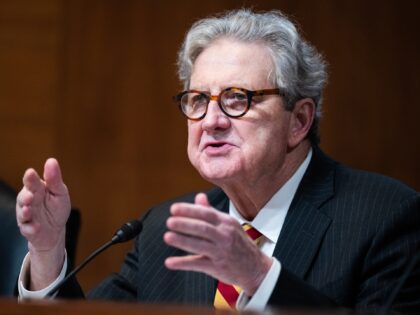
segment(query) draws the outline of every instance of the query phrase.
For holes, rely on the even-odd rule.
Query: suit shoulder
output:
[[[376,236],[379,231],[393,235],[392,229],[403,226],[416,225],[418,229],[420,222],[420,194],[400,181],[384,175],[356,169],[338,163],[334,165],[332,172],[333,184],[333,193],[328,201],[323,204],[322,211],[330,217],[333,221],[332,226],[335,234],[338,235],[348,242],[353,242],[357,238],[369,246],[371,240]]]
[[[407,200],[417,199],[420,198],[420,194],[412,188],[400,181],[396,179],[380,174],[362,170],[354,169],[338,163],[336,167],[335,186],[336,193],[344,193],[348,195],[357,195],[365,201],[379,201],[383,204],[387,203],[395,205],[397,203],[401,203]]]

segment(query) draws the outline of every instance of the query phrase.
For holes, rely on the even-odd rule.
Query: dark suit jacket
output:
[[[380,175],[350,169],[327,158],[319,149],[315,148],[312,160],[291,205],[274,252],[282,266],[280,277],[269,301],[269,305],[292,307],[320,307],[335,305],[353,308],[379,308],[386,304],[410,259],[420,249],[420,195],[397,181]],[[143,218],[144,230],[136,240],[134,248],[126,257],[120,272],[111,276],[90,292],[89,297],[94,298],[122,300],[135,300],[149,302],[212,305],[216,288],[216,280],[204,274],[184,271],[170,271],[164,267],[165,257],[186,254],[181,251],[167,246],[163,241],[170,204],[177,201],[193,202],[194,194],[190,194],[164,203],[152,208]],[[415,269],[393,303],[393,308],[407,311],[420,309],[420,286],[418,282],[419,268]],[[221,211],[228,212],[228,198],[221,189],[215,188],[207,193],[211,204]],[[75,285],[70,283],[59,295],[75,295]]]

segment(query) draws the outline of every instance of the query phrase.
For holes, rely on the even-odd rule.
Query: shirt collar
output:
[[[274,243],[276,243],[280,233],[287,213],[294,196],[312,157],[312,147],[304,160],[295,172],[283,186],[279,189],[259,212],[253,221],[248,221],[243,218],[233,204],[231,200],[229,200],[229,214],[236,219],[242,224],[249,223],[267,238]]]

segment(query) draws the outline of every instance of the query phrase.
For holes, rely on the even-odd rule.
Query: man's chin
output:
[[[236,172],[231,169],[221,168],[202,168],[202,169],[198,171],[202,178],[218,186],[220,186],[224,183],[229,182],[227,181],[232,180],[236,173]]]

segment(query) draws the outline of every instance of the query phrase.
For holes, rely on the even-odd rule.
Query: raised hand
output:
[[[171,216],[167,221],[168,232],[164,234],[164,239],[167,244],[186,251],[192,254],[179,257],[170,257],[166,259],[165,264],[168,269],[185,270],[203,272],[225,283],[239,285],[248,296],[252,296],[261,283],[271,266],[273,260],[261,252],[243,230],[240,224],[234,218],[211,207],[205,194],[200,193],[196,197],[194,204],[186,203],[177,203],[172,205],[170,210]]]
[[[33,290],[41,289],[51,283],[58,275],[62,267],[64,259],[65,237],[65,226],[70,213],[71,204],[68,190],[62,179],[60,168],[57,161],[51,158],[45,162],[43,180],[34,169],[28,169],[25,173],[23,179],[23,188],[19,193],[17,198],[16,211],[17,220],[21,233],[28,241],[28,245],[30,256],[31,279],[30,288]]]

